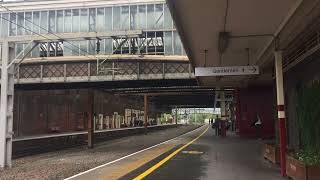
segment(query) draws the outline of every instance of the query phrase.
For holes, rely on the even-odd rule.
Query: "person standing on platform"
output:
[[[216,118],[214,123],[215,131],[215,135],[218,136],[220,135],[221,125],[221,119],[220,118]]]
[[[251,126],[251,127],[254,126],[256,130],[256,137],[259,139],[263,138],[262,137],[262,122],[260,117],[257,113],[256,115],[256,121],[253,122]]]

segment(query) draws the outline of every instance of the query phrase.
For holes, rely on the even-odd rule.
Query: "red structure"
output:
[[[236,111],[236,125],[238,134],[243,137],[257,137],[257,132],[256,127],[252,126],[257,119],[257,116],[259,116],[262,122],[262,126],[261,133],[262,138],[267,138],[274,137],[275,133],[275,125],[273,107],[274,101],[275,103],[272,87],[253,87],[255,88],[250,88],[237,90],[236,95],[237,108]]]

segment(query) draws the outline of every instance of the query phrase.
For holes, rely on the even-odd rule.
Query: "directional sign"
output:
[[[199,77],[200,76],[225,76],[244,75],[255,75],[259,74],[259,67],[257,66],[228,66],[224,67],[196,67],[195,70],[195,76]]]

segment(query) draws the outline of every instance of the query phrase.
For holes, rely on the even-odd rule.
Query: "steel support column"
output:
[[[88,148],[93,148],[94,146],[94,94],[93,90],[90,89],[88,92],[88,145],[87,143]]]
[[[148,123],[148,96],[146,93],[144,96],[144,123],[145,129],[147,129]]]
[[[281,174],[282,176],[286,176],[286,154],[287,150],[286,137],[286,127],[285,110],[284,106],[285,102],[284,97],[283,76],[283,55],[282,51],[277,51],[274,53],[275,57],[275,68],[276,80],[277,98],[278,112],[279,130],[280,150],[280,160]]]
[[[175,113],[175,123],[177,126],[178,122],[178,110],[176,106]]]
[[[226,120],[226,114],[225,99],[225,95],[224,91],[220,91],[220,101],[221,115],[221,120]]]
[[[11,49],[8,42],[3,42],[1,52],[2,61],[1,76],[1,95],[0,118],[0,167],[3,168],[7,166],[10,167],[12,166],[11,160],[12,156],[12,146],[13,124],[13,109],[14,87],[14,65],[9,66],[10,60],[14,51],[15,50]]]
[[[226,117],[226,108],[225,97],[225,93],[222,89],[222,91],[220,91],[220,99],[221,99],[220,103],[221,115],[221,119],[223,123],[222,123],[223,125],[221,126],[225,127],[226,121],[227,120]],[[226,136],[224,129],[221,133],[222,138],[223,137]]]
[[[241,114],[240,95],[240,90],[238,89],[236,90],[235,91],[235,96],[236,112],[236,117],[235,115],[236,119],[234,120],[236,120],[235,125],[236,123],[236,133],[239,133],[240,131],[240,124]]]

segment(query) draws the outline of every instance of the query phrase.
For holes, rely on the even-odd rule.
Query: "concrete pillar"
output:
[[[148,121],[148,96],[146,93],[144,96],[144,125],[147,130],[147,126],[148,124],[147,125]]]
[[[1,52],[2,57],[1,76],[1,94],[0,117],[0,167],[3,168],[6,166],[11,167],[12,165],[11,161],[12,155],[12,146],[13,124],[13,109],[14,87],[14,65],[8,66],[10,62],[11,57],[13,57],[14,49],[10,47],[8,42],[3,42]]]
[[[285,110],[284,106],[285,102],[284,98],[283,77],[283,64],[282,66],[283,60],[283,55],[282,51],[277,51],[274,53],[275,57],[275,66],[276,80],[277,98],[278,116],[279,126],[279,130],[280,150],[280,160],[281,174],[282,176],[286,176],[286,154],[287,150],[286,137],[286,127]]]
[[[88,148],[93,148],[94,146],[94,93],[92,89],[91,89],[89,90],[88,91],[88,145],[87,143]]]

